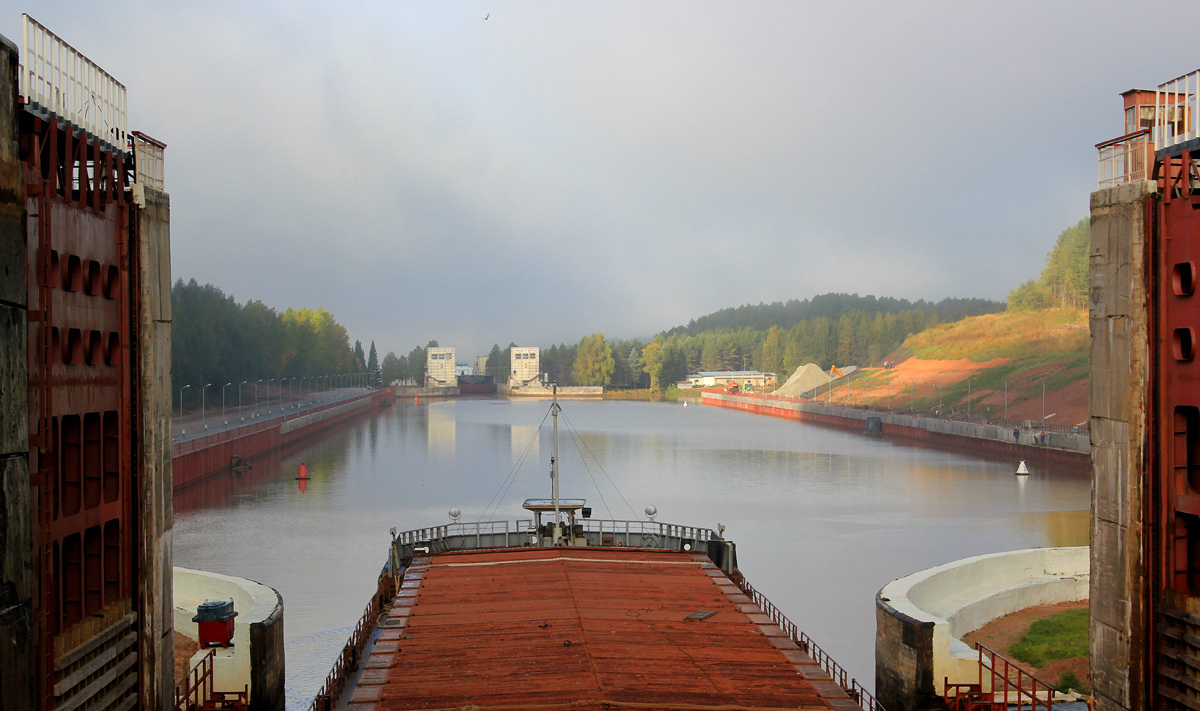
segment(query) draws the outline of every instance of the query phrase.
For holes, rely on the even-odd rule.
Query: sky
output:
[[[498,344],[550,346],[600,331],[611,338],[645,337],[721,308],[840,292],[934,300],[953,296],[998,299],[1039,273],[1058,233],[1084,217],[1096,182],[1096,143],[1123,134],[1120,91],[1159,84],[1200,67],[1200,54],[1157,24],[1195,15],[1191,3],[1043,2],[358,2],[72,2],[45,0],[23,6],[0,0],[0,32],[20,46],[23,10],[116,77],[128,89],[129,125],[166,143],[166,188],[171,196],[172,277],[212,283],[240,302],[255,299],[275,308],[327,308],[355,339],[402,354],[434,338],[466,361]]]

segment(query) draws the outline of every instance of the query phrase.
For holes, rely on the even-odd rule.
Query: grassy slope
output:
[[[1083,360],[1085,367],[1088,353],[1089,337],[1086,311],[1073,309],[1057,308],[1037,311],[999,313],[967,318],[961,321],[940,325],[910,336],[905,342],[901,350],[905,356],[926,359],[966,359],[976,362],[984,362],[999,358],[1014,360]]]
[[[940,405],[944,414],[965,415],[969,386],[972,413],[998,420],[1004,410],[1006,384],[1009,420],[1040,419],[1042,411],[1042,386],[1045,382],[1047,414],[1056,413],[1049,423],[1073,424],[1087,419],[1086,399],[1089,370],[1089,335],[1086,310],[1056,308],[1038,311],[989,314],[940,325],[911,336],[888,359],[900,363],[896,370],[869,369],[854,379],[858,382],[850,388],[864,388],[869,402],[883,404],[889,380],[894,399],[907,410],[910,389],[916,410],[933,413]]]

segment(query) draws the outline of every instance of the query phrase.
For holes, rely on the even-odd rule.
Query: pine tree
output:
[[[381,372],[376,347],[372,339],[370,346],[366,366],[366,371],[371,382],[375,384],[380,384],[381,380]]]

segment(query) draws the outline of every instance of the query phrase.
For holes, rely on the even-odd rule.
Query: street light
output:
[[[245,380],[238,384],[239,391],[238,394],[238,404],[239,412],[242,412],[242,386],[248,383],[248,380]],[[244,417],[244,413],[240,416]]]
[[[213,383],[207,383],[202,388],[202,422],[204,422],[204,428],[207,429],[206,416],[206,399],[205,401],[206,391],[207,387],[211,386]]]
[[[184,416],[183,397],[183,391],[191,386],[190,384],[183,386],[180,390],[180,416],[181,422]]]
[[[226,413],[225,404],[225,388],[233,384],[230,382],[223,385],[221,394],[222,398],[222,418],[223,422],[228,422],[225,418]]]
[[[262,382],[262,378],[255,381],[255,397],[254,412],[254,416],[257,417],[258,413],[258,384]]]
[[[276,379],[272,378],[267,380],[266,387],[266,393],[268,404],[268,411],[270,412],[271,395],[270,390],[270,384]]]

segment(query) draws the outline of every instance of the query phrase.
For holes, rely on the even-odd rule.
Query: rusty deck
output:
[[[439,554],[413,561],[348,705],[351,711],[446,708],[470,705],[481,709],[654,708],[692,709],[727,708],[855,709],[860,707],[705,555],[688,552],[614,548],[531,548]],[[716,612],[700,622],[684,619],[697,611]]]

